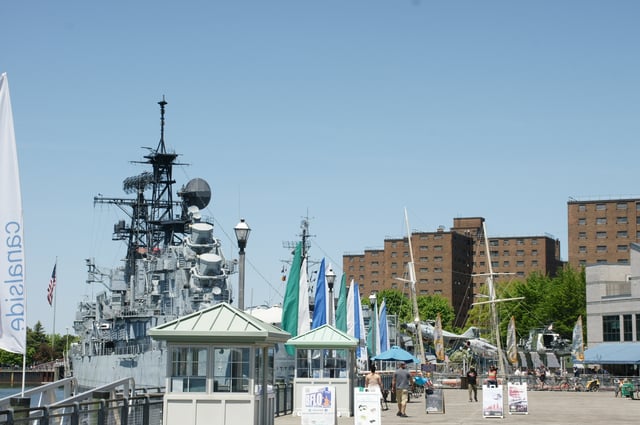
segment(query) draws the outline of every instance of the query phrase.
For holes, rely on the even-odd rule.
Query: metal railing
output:
[[[106,396],[112,398],[100,398],[100,392],[95,392],[92,399],[81,399],[81,395],[50,405],[25,408],[13,407],[6,407],[0,410],[0,425],[118,425],[157,425],[162,424],[163,416],[164,392],[153,392],[125,397],[121,393],[114,396],[113,392],[101,392]],[[275,417],[293,413],[293,384],[275,384]]]

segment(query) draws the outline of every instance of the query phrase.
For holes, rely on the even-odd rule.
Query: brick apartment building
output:
[[[640,241],[640,199],[628,199],[586,200],[577,200],[571,199],[568,203],[568,256],[570,265],[575,268],[598,264],[629,264],[630,258],[630,243]]]
[[[454,218],[454,225],[448,232],[441,228],[434,232],[412,232],[411,244],[416,275],[416,295],[440,295],[450,301],[456,313],[455,326],[464,326],[476,289],[487,278],[477,275],[489,272],[483,232],[484,218],[480,217]],[[362,297],[386,289],[399,289],[410,295],[408,283],[400,279],[407,279],[407,264],[410,260],[408,237],[384,239],[384,249],[368,249],[362,254],[343,255],[343,269],[347,276],[347,282],[354,280],[360,284]],[[559,241],[546,236],[526,236],[522,237],[488,237],[493,273],[510,274],[495,277],[496,284],[505,279],[524,279],[526,275],[534,271],[554,277],[561,266]]]

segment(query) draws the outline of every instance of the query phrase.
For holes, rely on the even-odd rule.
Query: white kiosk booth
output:
[[[303,415],[305,407],[305,389],[313,387],[334,389],[336,409],[336,413],[341,416],[353,416],[353,403],[356,374],[355,350],[358,345],[358,340],[330,325],[324,325],[288,340],[286,344],[295,348],[294,407],[294,414]]]
[[[216,424],[273,425],[275,412],[273,361],[275,344],[287,341],[290,337],[289,333],[264,322],[224,302],[151,329],[149,333],[155,340],[167,340],[166,393],[164,398],[163,425],[198,425],[211,424],[213,420]]]

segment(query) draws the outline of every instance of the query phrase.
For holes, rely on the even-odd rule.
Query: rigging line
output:
[[[336,262],[332,257],[328,255],[324,249],[318,244],[314,242],[314,247],[320,250],[324,256],[324,257],[329,259],[331,261],[331,265],[334,271],[335,272],[339,271],[341,272],[343,271],[342,267],[338,267],[339,263],[341,266],[341,263]]]

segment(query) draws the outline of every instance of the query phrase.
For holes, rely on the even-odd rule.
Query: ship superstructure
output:
[[[166,363],[164,346],[150,339],[147,332],[150,328],[223,301],[232,302],[232,294],[228,281],[229,274],[234,273],[235,263],[224,258],[219,240],[214,237],[212,220],[207,220],[201,213],[211,200],[211,191],[207,182],[199,178],[191,180],[174,194],[173,166],[178,165],[178,154],[166,151],[164,138],[165,110],[167,103],[164,99],[159,102],[161,114],[161,136],[157,148],[150,150],[139,163],[150,166],[151,170],[123,180],[123,191],[132,197],[126,198],[94,197],[94,204],[107,204],[117,206],[127,216],[114,225],[112,240],[127,243],[126,255],[121,266],[105,271],[96,265],[93,259],[86,259],[89,284],[102,284],[104,290],[92,300],[79,303],[73,328],[81,341],[72,347],[70,354],[72,372],[82,387],[92,387],[122,378],[133,377],[137,386],[155,387],[164,385]]]

